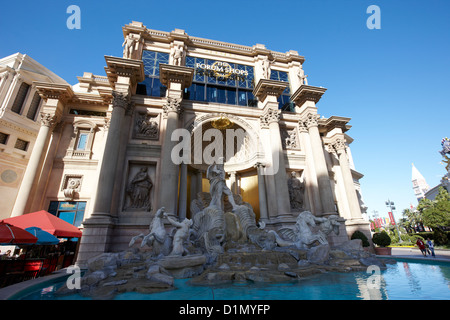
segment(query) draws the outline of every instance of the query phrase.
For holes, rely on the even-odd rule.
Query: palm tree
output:
[[[415,230],[415,226],[422,225],[422,212],[418,210],[406,209],[404,210],[403,211],[403,215],[409,223],[409,228]]]

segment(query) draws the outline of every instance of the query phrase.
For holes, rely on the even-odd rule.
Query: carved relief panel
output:
[[[146,111],[136,111],[135,116],[133,134],[133,138],[137,139],[154,140],[159,140],[160,122],[160,115],[156,114],[152,114]]]
[[[81,185],[83,177],[83,175],[70,174],[66,174],[64,177],[61,187],[61,191],[63,191],[66,200],[73,200],[78,194],[81,190]]]
[[[296,128],[280,128],[280,130],[282,142],[283,149],[287,149],[296,150],[300,149],[300,147]]]

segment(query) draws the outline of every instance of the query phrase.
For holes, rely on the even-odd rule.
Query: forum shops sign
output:
[[[237,68],[233,68],[229,63],[220,61],[216,61],[212,64],[204,63],[196,63],[195,68],[197,73],[203,73],[208,76],[218,78],[245,81],[248,75],[249,74],[247,70],[242,70]]]

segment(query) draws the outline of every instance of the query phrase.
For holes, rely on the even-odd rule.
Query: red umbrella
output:
[[[38,239],[30,233],[18,227],[9,224],[2,221],[0,221],[0,244],[32,244],[36,243]]]
[[[71,224],[51,214],[44,210],[41,211],[30,213],[15,217],[4,219],[5,222],[21,228],[25,229],[29,227],[37,227],[43,230],[48,232],[57,237],[65,237],[69,238],[74,237],[81,238],[82,232],[78,228]]]

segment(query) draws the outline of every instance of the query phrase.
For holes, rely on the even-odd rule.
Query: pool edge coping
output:
[[[38,285],[55,280],[61,278],[66,277],[70,275],[65,268],[54,272],[52,274],[42,277],[40,277],[17,283],[0,289],[0,300],[10,300],[13,296],[34,286]]]

